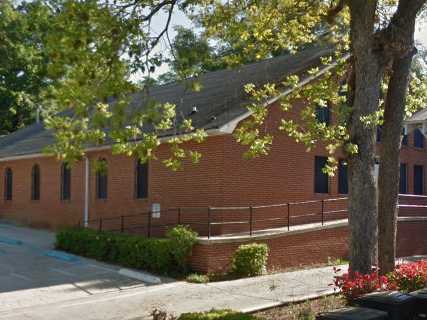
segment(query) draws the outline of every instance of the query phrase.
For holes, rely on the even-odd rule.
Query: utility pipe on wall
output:
[[[89,213],[89,169],[90,171],[89,164],[89,160],[87,156],[83,159],[85,159],[85,184],[84,191],[85,189],[84,200],[84,215],[83,219],[84,223],[84,227],[88,227]]]

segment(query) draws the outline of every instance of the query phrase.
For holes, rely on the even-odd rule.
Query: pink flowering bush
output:
[[[335,289],[340,291],[349,303],[350,302],[359,297],[365,294],[377,291],[388,290],[394,290],[406,292],[416,291],[427,286],[427,261],[421,261],[412,263],[398,265],[394,271],[384,276],[379,275],[377,269],[368,274],[362,274],[355,272],[354,274],[346,273],[342,275],[338,275],[334,277],[334,283]],[[334,268],[334,272],[339,273],[339,269]]]
[[[350,302],[359,297],[365,294],[377,291],[384,290],[387,286],[388,279],[384,276],[380,276],[376,270],[375,270],[368,274],[363,274],[356,272],[353,274],[347,273],[340,275],[334,277],[334,285],[336,290],[338,289],[348,302]],[[335,273],[339,272],[339,269],[334,269]]]
[[[387,275],[388,281],[387,287],[391,290],[397,290],[405,292],[409,292],[414,291],[421,289],[425,287],[427,282],[427,260],[411,263],[398,265],[395,270]]]

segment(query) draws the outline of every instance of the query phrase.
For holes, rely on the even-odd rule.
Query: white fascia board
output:
[[[19,155],[8,157],[2,158],[0,159],[0,163],[3,162],[28,159],[43,158],[53,157],[55,156],[43,153],[32,153],[34,154]],[[102,145],[104,146],[90,147],[85,149],[85,153],[92,152],[110,150],[112,146],[110,145]],[[218,129],[209,129],[205,131],[208,135],[209,136],[213,136],[222,135],[226,134],[224,132]],[[169,140],[175,137],[184,136],[182,135],[178,135],[174,136],[162,137],[159,139],[161,143],[167,142]]]

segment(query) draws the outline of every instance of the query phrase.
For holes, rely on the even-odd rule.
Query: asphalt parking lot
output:
[[[49,232],[13,226],[8,224],[0,223],[0,311],[8,311],[13,309],[58,302],[103,293],[126,290],[132,288],[147,286],[143,281],[125,276],[119,273],[120,268],[54,250],[54,234]]]

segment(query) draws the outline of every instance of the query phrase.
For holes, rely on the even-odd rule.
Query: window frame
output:
[[[6,167],[4,173],[4,200],[7,201],[12,201],[13,199],[13,171],[10,167]]]
[[[402,163],[404,162],[400,163],[399,172],[399,194],[407,194],[408,192],[408,167],[407,163]],[[402,168],[404,165],[405,179],[405,183],[406,184],[402,185]],[[404,191],[402,191],[402,186],[404,186]]]
[[[424,185],[425,181],[425,177],[424,176],[425,174],[424,167],[423,165],[419,165],[415,164],[413,167],[413,194],[418,195],[424,195],[425,189]],[[416,169],[415,169],[416,167],[421,168],[422,173],[421,176],[422,181],[421,182],[421,193],[416,193],[416,178],[415,180]]]
[[[329,127],[331,120],[331,111],[329,105],[324,107],[320,106],[321,105],[316,105],[315,112],[315,117],[317,122],[320,123],[325,123],[327,127],[328,125]],[[327,118],[325,119],[322,118]]]
[[[348,194],[348,164],[346,160],[344,159],[340,159],[338,163],[338,193],[341,194],[345,195]],[[342,190],[343,185],[340,183],[343,183],[343,179],[341,177],[341,168],[345,168],[345,174],[346,178],[345,187],[346,192],[342,192],[345,190]]]
[[[98,159],[99,162],[103,162],[105,163],[105,167],[103,173],[99,170],[96,171],[96,199],[99,200],[107,200],[108,198],[108,161],[104,158]],[[100,189],[101,184],[102,183],[105,185],[101,188]]]
[[[378,125],[376,128],[376,141],[377,143],[381,143],[382,137],[382,126]]]
[[[40,167],[37,163],[32,166],[31,175],[31,200],[34,201],[38,201],[40,200],[41,188],[41,178]]]
[[[424,135],[419,128],[417,128],[414,130],[413,137],[413,145],[415,148],[424,149],[425,143],[425,139]],[[417,139],[417,134],[418,136],[420,140]],[[419,141],[420,145],[416,145],[418,144]]]
[[[60,178],[60,197],[61,201],[71,201],[71,184],[72,186],[71,180],[72,170],[71,172],[71,167],[67,166],[67,164],[62,162],[60,170],[61,171]],[[68,192],[66,195],[65,182],[66,172],[69,172],[67,173],[68,179],[67,183],[68,185]]]
[[[402,132],[401,145],[403,146],[407,146],[408,144],[408,135],[406,131],[405,127],[402,128]]]
[[[149,189],[149,165],[148,161],[144,163],[141,163],[139,159],[135,159],[135,172],[134,177],[135,181],[134,186],[134,195],[135,199],[141,200],[148,199]],[[140,190],[140,182],[139,177],[141,165],[142,167],[143,165],[145,172],[144,187],[142,193]]]
[[[329,176],[325,173],[322,170],[327,163],[327,157],[323,156],[315,156],[314,161],[314,193],[317,194],[329,194],[330,192],[330,185]],[[318,183],[317,185],[318,169],[318,160],[320,160],[324,161],[324,165],[320,168],[320,174],[322,174],[326,176],[325,179],[326,177],[325,183],[326,181],[326,191],[317,189]]]

